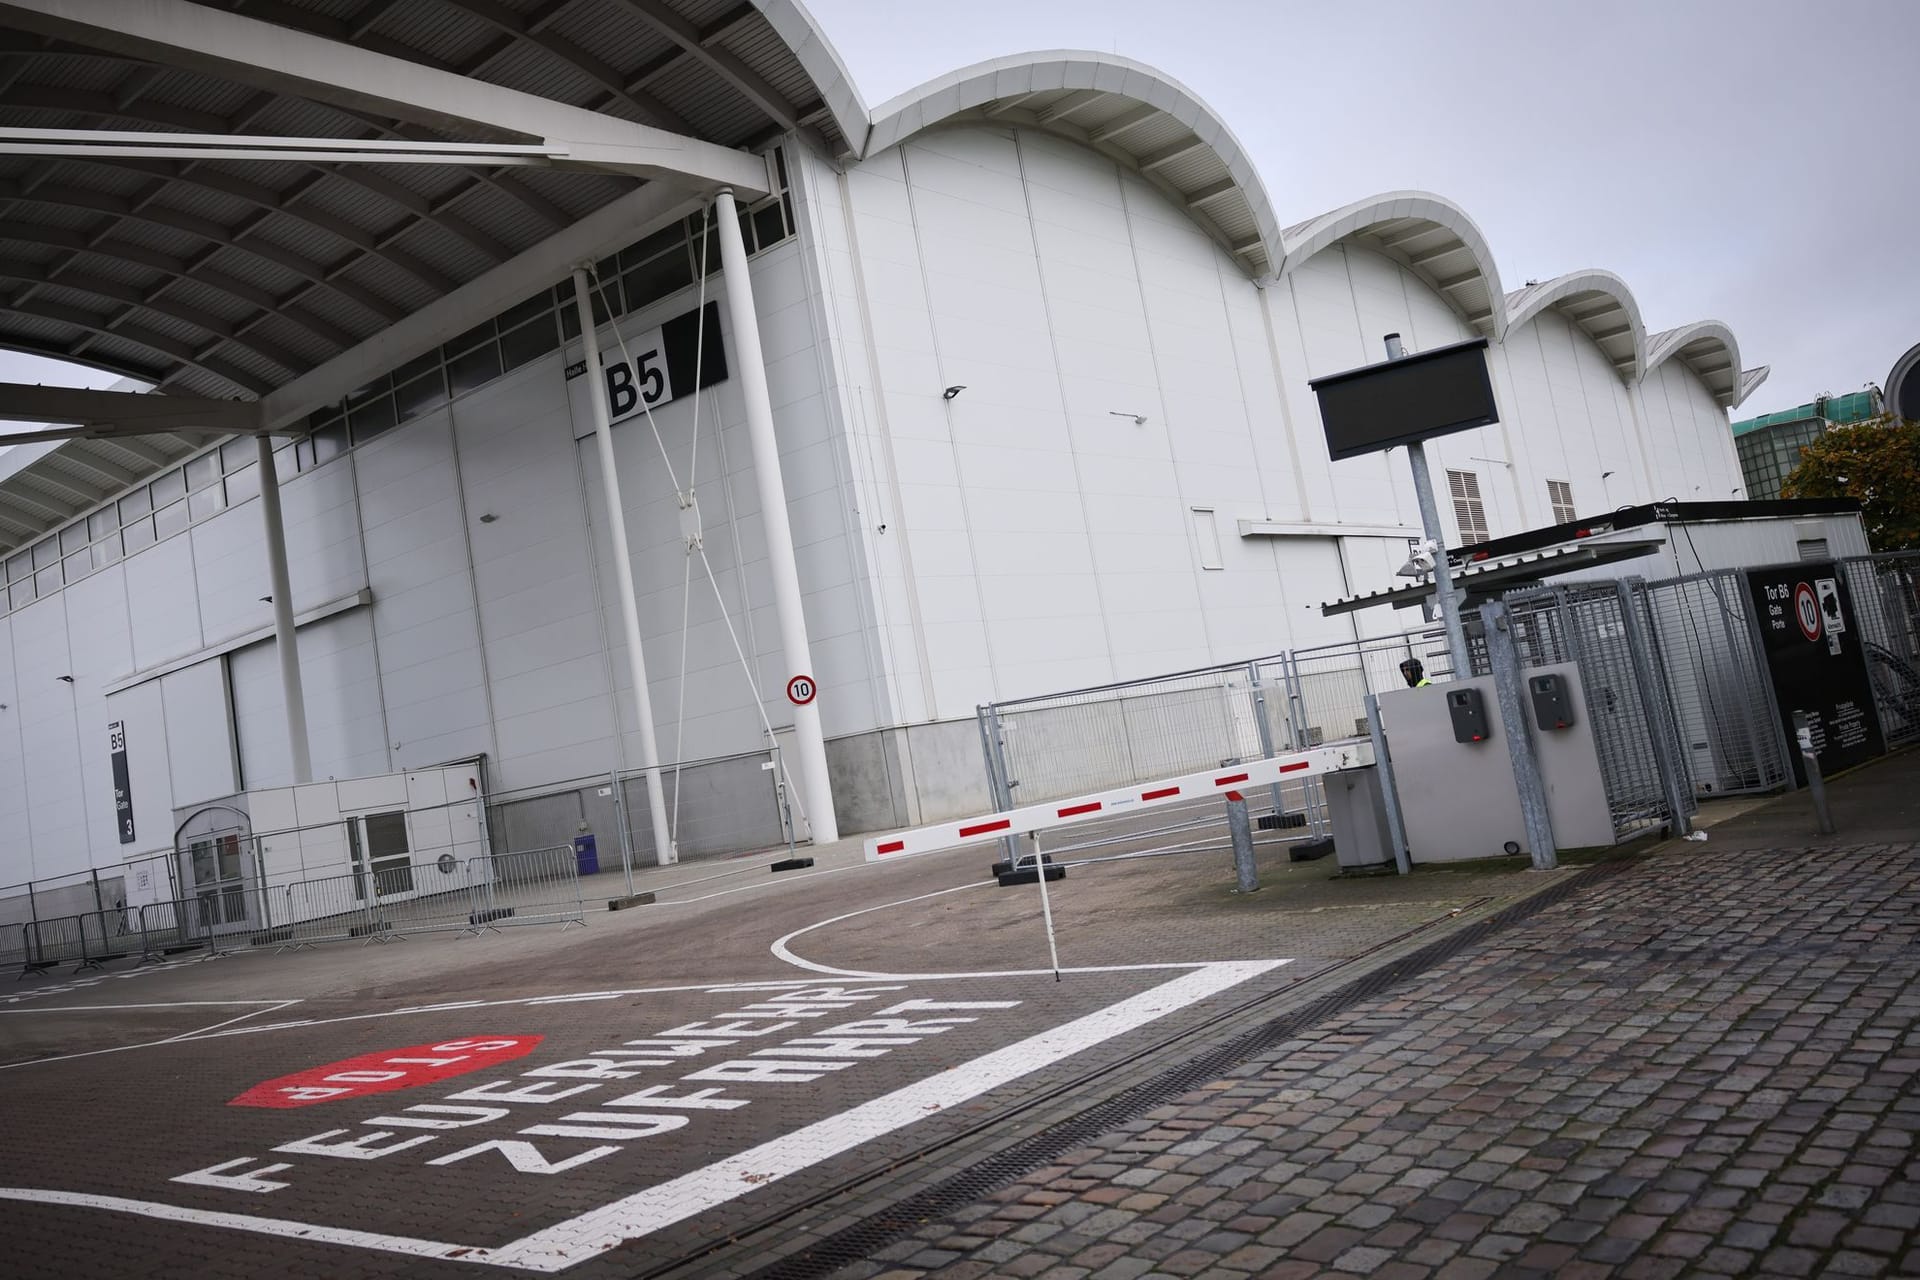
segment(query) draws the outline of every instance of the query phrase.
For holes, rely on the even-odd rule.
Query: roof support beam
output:
[[[256,402],[212,400],[183,396],[159,396],[145,393],[0,383],[0,420],[63,424],[82,427],[136,430],[141,434],[170,434],[190,430],[250,433],[259,429],[259,410]],[[7,435],[8,442],[20,443],[20,437]]]
[[[41,522],[50,521],[63,523],[79,513],[84,508],[62,502],[39,493],[27,494],[17,486],[0,493],[0,509],[9,509],[20,512]]]
[[[1088,135],[1090,143],[1096,145],[1112,141],[1129,131],[1164,114],[1160,108],[1150,105],[1142,105],[1125,113],[1113,120],[1090,131]]]
[[[602,208],[271,393],[260,400],[261,418],[258,429],[280,431],[320,406],[335,403],[382,373],[471,328],[474,316],[492,316],[567,275],[576,262],[597,260],[701,208],[702,200],[661,184],[646,184]]]
[[[699,27],[658,0],[623,0],[624,4],[690,56],[705,64],[784,130],[798,130],[801,126],[800,112],[778,90],[733,53],[706,37]]]
[[[1208,148],[1208,144],[1196,136],[1187,141],[1175,143],[1153,154],[1140,159],[1137,166],[1142,173],[1148,173]]]
[[[109,492],[114,492],[136,483],[141,477],[86,450],[74,449],[61,455],[62,462],[100,477],[107,482]]]
[[[752,199],[767,195],[770,187],[764,162],[754,156],[692,138],[556,102],[183,0],[142,0],[140,4],[103,6],[95,0],[0,0],[0,24],[341,107],[420,123],[449,133],[547,141],[567,147],[569,166],[667,179],[700,192],[727,186]]]

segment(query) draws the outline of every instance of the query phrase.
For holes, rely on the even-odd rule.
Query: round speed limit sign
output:
[[[796,706],[805,706],[813,701],[817,693],[817,687],[812,677],[808,675],[795,675],[788,683],[786,687],[787,698]]]

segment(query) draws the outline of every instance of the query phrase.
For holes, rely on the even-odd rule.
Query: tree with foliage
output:
[[[1878,552],[1920,549],[1920,422],[1897,420],[1886,414],[1856,424],[1833,427],[1803,449],[1798,467],[1783,481],[1783,498],[1820,498],[1851,497],[1860,500],[1870,546]]]

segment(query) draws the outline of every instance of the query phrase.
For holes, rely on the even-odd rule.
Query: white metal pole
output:
[[[776,615],[788,677],[806,675],[820,689],[812,666],[796,562],[754,302],[735,201],[729,190],[718,194],[715,213],[723,267],[723,281],[732,323],[736,367],[745,403],[749,441],[768,552]],[[793,708],[797,755],[805,811],[816,845],[839,839],[817,699]]]
[[[272,437],[264,434],[255,437],[260,478],[261,509],[268,560],[278,659],[280,664],[293,782],[302,784],[312,781],[311,759],[281,504]]]
[[[629,548],[611,435],[610,408],[592,309],[588,275],[582,266],[571,271],[607,510],[607,528],[615,562],[616,582],[636,707],[636,714],[657,864],[664,866],[678,861],[668,824],[648,678],[646,671]]]

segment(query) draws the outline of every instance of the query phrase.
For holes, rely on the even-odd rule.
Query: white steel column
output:
[[[610,408],[598,343],[587,273],[583,267],[574,267],[572,274],[576,307],[605,494],[608,533],[614,556],[619,600],[635,698],[642,757],[657,864],[664,866],[678,861],[668,824],[648,678],[645,666],[629,548],[611,435]]]
[[[777,620],[788,677],[805,675],[820,688],[812,663],[755,308],[737,208],[731,191],[723,190],[717,196],[715,214],[722,259],[724,286],[731,318],[737,370],[745,404],[749,441],[768,552]],[[801,793],[814,842],[825,843],[839,839],[817,700],[793,707]]]
[[[256,441],[263,523],[269,567],[277,653],[280,664],[293,782],[303,784],[312,781],[310,751],[291,588],[273,441],[267,434],[256,435]]]

